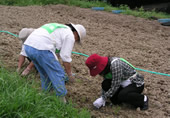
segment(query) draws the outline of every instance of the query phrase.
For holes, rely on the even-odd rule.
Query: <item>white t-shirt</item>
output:
[[[121,86],[124,88],[133,83],[128,79],[126,81],[125,79],[122,83],[121,81]]]
[[[55,54],[56,49],[60,50],[60,52],[59,54],[62,60],[62,61],[66,62],[70,62],[72,61],[71,54],[74,44],[75,41],[73,33],[69,27],[67,26],[64,27],[66,28],[59,28],[55,29],[52,33],[50,33],[45,29],[41,27],[39,28],[34,30],[34,32],[32,32],[24,43],[24,45],[28,45],[39,50],[48,50],[52,52],[55,56],[57,60],[58,59],[56,55]]]
[[[26,57],[27,57],[24,47],[24,45],[22,45],[22,49],[21,50],[20,55],[22,55]]]

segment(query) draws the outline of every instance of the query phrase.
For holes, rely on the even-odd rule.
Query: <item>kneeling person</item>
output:
[[[145,110],[148,109],[148,98],[146,95],[140,94],[143,92],[144,86],[144,77],[138,73],[136,72],[135,67],[125,60],[126,59],[115,57],[103,57],[96,54],[94,54],[87,58],[86,62],[85,62],[90,71],[90,75],[92,76],[101,75],[104,79],[102,83],[102,93],[101,97],[96,100],[93,104],[95,107],[99,108],[103,106],[105,106],[105,101],[106,103],[107,98],[111,98],[110,99],[113,104],[118,104],[125,103],[130,104],[136,107],[140,107],[141,110]]]

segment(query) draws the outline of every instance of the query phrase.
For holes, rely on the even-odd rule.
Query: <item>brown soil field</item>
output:
[[[139,68],[157,72],[170,74],[170,27],[161,26],[158,21],[141,18],[128,15],[118,14],[114,14],[110,12],[100,11],[94,11],[91,9],[86,9],[77,7],[61,5],[50,5],[46,6],[30,6],[26,7],[8,6],[0,6],[0,30],[4,30],[16,34],[18,34],[21,29],[25,27],[37,28],[44,24],[54,22],[63,23],[63,24],[71,22],[76,24],[80,24],[84,25],[87,31],[87,36],[82,45],[75,44],[73,51],[90,55],[94,53],[97,53],[102,56],[113,56],[125,58],[127,60],[136,67]],[[125,104],[118,106],[112,106],[108,105],[98,110],[94,108],[92,103],[100,96],[102,79],[100,76],[92,77],[89,74],[88,69],[85,65],[85,61],[87,57],[75,54],[71,54],[73,59],[72,64],[73,73],[76,73],[76,82],[72,84],[67,84],[68,93],[66,97],[68,99],[72,99],[73,103],[76,103],[78,108],[86,108],[90,111],[93,118],[170,118],[170,77],[139,71],[141,73],[145,76],[145,88],[143,93],[149,96],[149,109],[145,111],[141,111],[138,109],[134,109],[130,106]],[[18,38],[6,33],[0,33],[0,59],[2,64],[6,67],[15,70],[17,66],[18,59],[21,48],[21,42]],[[39,81],[39,75],[36,79]]]

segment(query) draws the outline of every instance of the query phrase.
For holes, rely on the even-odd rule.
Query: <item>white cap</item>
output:
[[[84,37],[85,39],[86,34],[86,30],[84,26],[79,24],[75,24],[77,25],[71,23],[71,24],[75,29],[77,31],[80,38],[80,43]]]
[[[19,39],[21,39],[24,43],[27,38],[34,30],[33,28],[23,28],[19,33]]]

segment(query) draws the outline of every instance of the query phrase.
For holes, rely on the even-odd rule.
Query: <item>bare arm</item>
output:
[[[63,62],[64,67],[67,74],[70,82],[74,82],[74,78],[71,71],[71,63],[65,62]]]
[[[66,72],[68,76],[71,76],[72,75],[71,70],[71,64],[67,62],[63,62],[64,67]]]
[[[25,56],[21,55],[19,55],[18,68],[20,69],[22,66],[25,60]]]

